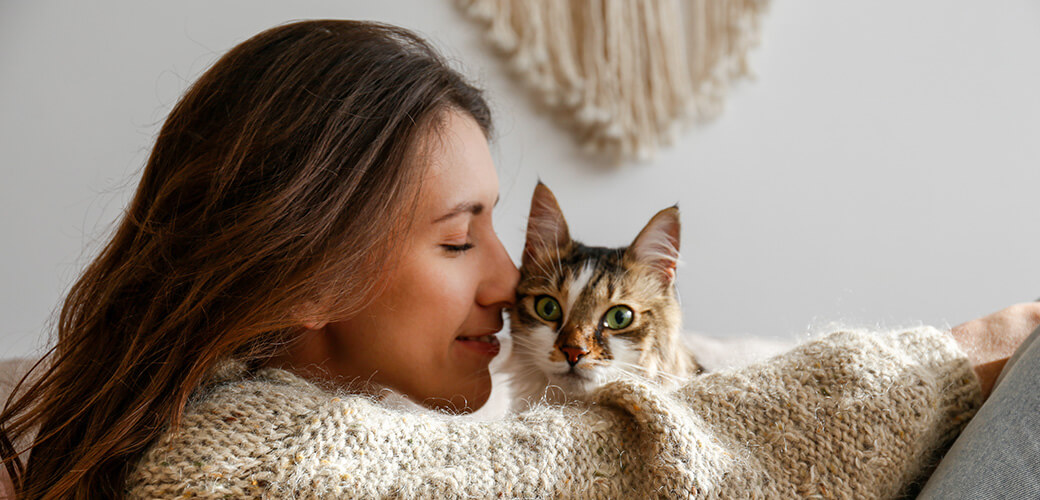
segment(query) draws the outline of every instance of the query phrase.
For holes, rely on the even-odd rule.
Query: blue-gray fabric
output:
[[[1019,348],[1011,358],[998,378],[996,386],[990,397],[957,439],[919,495],[918,500],[944,499],[1040,499],[1040,327]]]

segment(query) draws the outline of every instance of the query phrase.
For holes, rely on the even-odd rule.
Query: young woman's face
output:
[[[434,135],[427,152],[432,163],[422,185],[414,227],[398,259],[386,277],[386,289],[365,310],[349,320],[325,325],[309,334],[321,335],[329,359],[325,366],[342,383],[370,381],[392,387],[427,407],[464,411],[475,411],[485,403],[492,389],[488,365],[497,353],[497,345],[466,339],[497,333],[503,326],[502,311],[513,302],[519,273],[494,231],[491,212],[498,199],[498,180],[486,139],[476,122],[467,115],[451,112],[442,133]]]

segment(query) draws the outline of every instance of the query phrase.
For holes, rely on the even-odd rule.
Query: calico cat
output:
[[[504,368],[510,375],[516,410],[523,409],[540,400],[556,404],[580,398],[604,383],[628,373],[655,381],[667,387],[704,370],[682,342],[680,330],[681,314],[674,285],[679,243],[679,213],[677,207],[670,207],[657,213],[627,248],[589,247],[571,239],[565,219],[552,192],[539,182],[532,199],[515,306],[510,311],[512,354]]]

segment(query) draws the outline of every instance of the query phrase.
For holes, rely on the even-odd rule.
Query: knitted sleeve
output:
[[[805,344],[784,355],[743,369],[706,375],[692,380],[669,398],[661,398],[641,386],[625,384],[609,388],[599,397],[602,402],[622,402],[644,429],[653,429],[660,437],[646,440],[655,444],[656,486],[668,497],[682,497],[691,490],[706,496],[784,498],[827,497],[890,498],[908,495],[919,489],[946,449],[982,403],[978,380],[966,356],[950,335],[928,327],[908,331],[877,333],[863,331],[841,332]],[[703,477],[691,484],[690,477]]]
[[[739,369],[695,378],[671,393],[633,379],[613,382],[598,390],[591,405],[541,407],[489,423],[389,409],[365,397],[335,397],[284,370],[265,370],[262,377],[225,382],[187,409],[181,431],[165,433],[148,451],[130,476],[128,491],[132,497],[169,497],[187,494],[201,497],[308,498],[632,498],[849,496],[890,497],[900,493],[932,466],[933,460],[973,413],[979,398],[978,383],[966,358],[949,336],[930,328],[898,333],[844,332],[813,341],[770,361]]]

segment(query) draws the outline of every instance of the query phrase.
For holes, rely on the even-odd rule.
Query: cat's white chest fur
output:
[[[492,394],[484,408],[471,416],[480,419],[503,415],[511,411],[521,410],[529,406],[531,401],[543,400],[550,403],[558,403],[573,399],[573,395],[592,389],[617,375],[616,371],[602,370],[597,380],[582,385],[568,384],[566,378],[547,376],[542,356],[519,359],[513,356],[513,340],[504,335],[502,354],[491,364],[494,387]],[[797,343],[794,339],[743,337],[716,337],[687,332],[682,335],[682,339],[704,368],[711,372],[740,367],[769,358],[793,348]],[[636,353],[617,344],[612,348],[618,361],[634,364]],[[552,345],[551,337],[540,339],[543,345],[536,351],[547,351]]]

